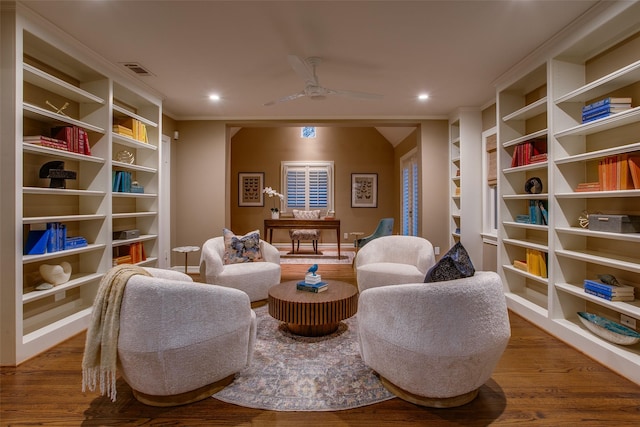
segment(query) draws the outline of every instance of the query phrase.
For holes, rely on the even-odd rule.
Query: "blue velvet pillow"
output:
[[[243,236],[236,236],[232,231],[225,228],[223,231],[225,249],[223,262],[225,265],[230,264],[250,262],[259,262],[264,261],[260,248],[260,237],[259,230],[252,231]]]
[[[470,258],[468,253],[461,243],[457,242],[427,273],[424,281],[425,283],[432,282],[446,281],[473,276],[475,273],[475,269]]]

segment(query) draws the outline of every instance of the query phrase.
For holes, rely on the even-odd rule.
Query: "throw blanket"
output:
[[[91,321],[88,328],[82,365],[83,378],[82,383],[82,392],[86,390],[95,391],[99,374],[100,395],[108,394],[112,401],[116,401],[116,385],[117,351],[120,321],[120,310],[125,287],[130,277],[137,274],[151,276],[148,272],[142,268],[134,265],[124,264],[113,268],[102,278],[94,304]]]

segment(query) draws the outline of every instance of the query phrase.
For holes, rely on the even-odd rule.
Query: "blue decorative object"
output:
[[[318,264],[313,264],[308,270],[308,272],[312,273],[313,276],[315,276],[318,269]]]
[[[583,312],[578,312],[579,317],[583,324],[593,333],[613,343],[623,345],[632,345],[640,342],[640,334],[634,330],[605,318],[591,313]]]

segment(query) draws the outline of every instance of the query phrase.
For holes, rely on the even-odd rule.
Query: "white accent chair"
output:
[[[314,253],[318,254],[318,241],[320,237],[320,229],[290,229],[289,234],[292,246],[292,253],[295,253],[294,242],[297,242],[297,250],[299,253],[300,245],[300,241],[311,241]],[[295,219],[314,220],[320,220],[320,210],[313,210],[307,211],[294,209],[292,212]]]
[[[131,387],[136,398],[143,403],[154,406],[171,406],[189,403],[209,397],[232,382],[235,374],[251,363],[256,339],[257,324],[255,312],[251,308],[248,296],[243,292],[233,289],[193,282],[189,276],[176,271],[146,268],[154,277],[135,275],[130,278],[125,289],[121,306],[118,354],[122,376]]]
[[[405,284],[367,289],[359,295],[358,319],[361,354],[365,363],[380,375],[384,385],[400,398],[416,404],[434,407],[450,407],[462,405],[472,400],[477,396],[479,388],[490,378],[510,338],[510,327],[501,278],[495,272],[477,272],[473,277],[442,282]]]
[[[224,238],[220,236],[206,240],[202,248],[200,263],[200,278],[207,283],[238,289],[249,295],[251,303],[267,301],[269,288],[280,283],[281,276],[280,257],[279,250],[264,240],[260,240],[260,249],[264,262],[250,262],[230,264],[225,265],[223,261],[225,249]]]
[[[421,237],[397,235],[379,237],[371,241],[358,251],[355,261],[355,265],[358,288],[360,292],[370,288],[398,284],[423,282],[427,272],[435,263],[435,257],[432,244],[427,240]]]

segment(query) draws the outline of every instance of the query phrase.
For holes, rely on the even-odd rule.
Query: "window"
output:
[[[401,225],[402,235],[418,236],[418,224],[419,202],[418,197],[419,193],[418,184],[418,169],[417,154],[416,150],[412,150],[411,152],[401,158],[401,190],[402,194],[401,207],[402,216],[401,221]]]
[[[282,162],[282,186],[285,199],[285,206],[284,211],[292,209],[313,210],[311,209],[333,210],[333,162]]]

